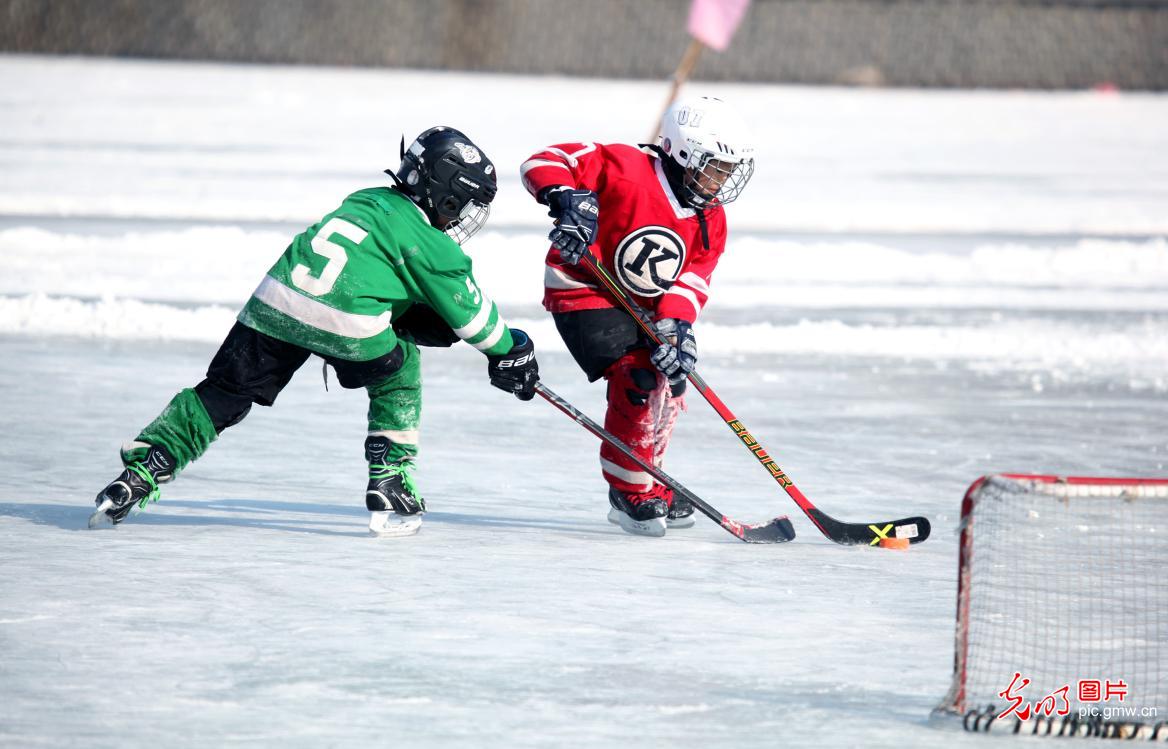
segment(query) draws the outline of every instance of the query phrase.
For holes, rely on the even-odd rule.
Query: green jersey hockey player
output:
[[[419,346],[448,346],[462,339],[487,355],[490,383],[525,400],[532,399],[539,371],[528,335],[505,324],[497,308],[473,278],[471,262],[459,245],[484,225],[498,187],[493,163],[464,134],[446,126],[426,130],[404,151],[398,172],[387,171],[395,185],[361,190],[347,197],[338,208],[295,238],[256,289],[208,367],[206,380],[177,394],[161,413],[121,450],[124,471],[98,495],[89,526],[112,525],[159,497],[159,487],[200,456],[224,429],[243,420],[254,402],[268,407],[312,353],[332,365],[343,388],[366,388],[370,400],[365,454],[370,470],[365,504],[371,513],[370,531],[378,535],[408,535],[418,531],[425,505],[410,475],[417,455],[421,395]]]

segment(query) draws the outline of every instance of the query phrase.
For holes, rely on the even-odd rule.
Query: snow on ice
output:
[[[934,538],[906,552],[837,547],[824,540],[695,394],[665,467],[726,514],[751,522],[790,513],[800,537],[780,547],[747,547],[707,521],[657,540],[628,536],[608,522],[594,439],[542,402],[521,403],[487,386],[482,356],[467,347],[428,351],[420,485],[432,509],[419,536],[390,542],[365,536],[364,393],[323,389],[316,366],[305,367],[272,409],[257,408],[164,492],[162,500],[112,533],[83,531],[94,494],[118,471],[117,450],[181,388],[196,383],[239,307],[293,234],[395,164],[399,138],[439,122],[464,128],[501,166],[501,194],[487,230],[468,244],[481,282],[513,322],[533,333],[546,383],[596,418],[604,393],[583,381],[539,305],[547,217],[518,186],[517,164],[537,147],[566,140],[634,141],[643,136],[666,91],[660,83],[586,81],[566,100],[548,78],[68,59],[0,57],[0,413],[0,743],[16,746],[282,745],[535,746],[973,746],[979,737],[941,734],[926,718],[947,689],[952,662],[958,505],[967,484],[993,471],[1164,476],[1168,338],[1167,98],[1147,95],[931,92],[694,85],[740,103],[760,134],[759,170],[743,199],[728,210],[732,238],[698,334],[701,373],[813,502],[843,520],[929,515]]]

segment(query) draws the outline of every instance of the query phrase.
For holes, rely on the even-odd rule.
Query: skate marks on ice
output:
[[[104,526],[98,529],[128,531],[135,525],[197,527],[231,526],[285,532],[360,538],[369,538],[368,513],[363,507],[242,498],[227,498],[207,501],[164,499],[130,515],[118,527]],[[438,511],[425,513],[424,526],[476,527],[486,529],[547,531],[590,536],[622,536],[594,518],[584,518],[578,521]],[[87,520],[93,509],[92,505],[79,502],[67,504],[14,502],[0,501],[0,518],[12,518],[69,531],[90,530]]]
[[[151,504],[144,510],[132,512],[120,525],[183,526],[236,526],[328,535],[363,536],[363,508],[347,508],[329,505],[248,499],[223,499],[203,502],[184,500],[163,500],[165,508],[158,504]],[[80,501],[68,504],[7,502],[0,500],[0,518],[7,517],[22,519],[38,525],[55,527],[64,530],[90,530],[87,521],[95,506]],[[176,515],[175,509],[184,511]]]

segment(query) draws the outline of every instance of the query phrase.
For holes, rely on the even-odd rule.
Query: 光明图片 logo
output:
[[[1074,698],[1078,706],[1077,713],[1080,718],[1101,717],[1106,720],[1119,719],[1156,718],[1156,708],[1139,708],[1121,705],[1100,705],[1113,701],[1123,703],[1128,695],[1128,684],[1121,678],[1116,680],[1106,679],[1078,679]],[[1034,702],[1029,702],[1020,694],[1032,681],[1016,671],[1009,685],[997,694],[1010,704],[997,715],[998,720],[1012,716],[1021,721],[1026,721],[1033,717],[1064,717],[1071,713],[1070,684],[1065,684]]]

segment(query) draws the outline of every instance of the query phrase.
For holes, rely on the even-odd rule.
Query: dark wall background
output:
[[[0,0],[0,50],[7,51],[281,63],[378,66],[615,77],[662,78],[672,74],[689,39],[684,29],[690,0],[97,0]],[[968,87],[1081,88],[1110,82],[1124,89],[1168,90],[1168,0],[755,0],[727,53],[706,52],[694,75],[695,79],[775,82]]]

